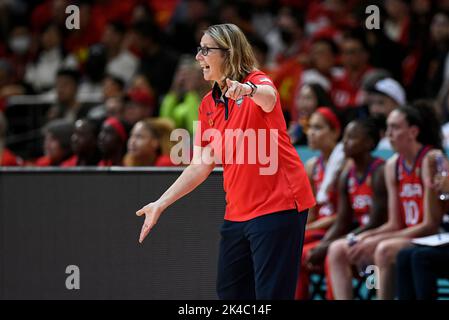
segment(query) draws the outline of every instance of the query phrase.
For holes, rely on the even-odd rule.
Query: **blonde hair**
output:
[[[257,68],[257,62],[251,46],[241,29],[233,24],[220,24],[211,26],[203,33],[210,36],[217,44],[221,49],[228,49],[224,52],[225,58],[222,68],[222,71],[225,77],[241,82],[246,76]]]
[[[171,119],[165,118],[148,118],[143,120],[147,128],[152,128],[155,132],[160,144],[160,151],[161,155],[170,155],[171,149],[174,145],[174,141],[170,141],[170,137],[171,133],[175,128],[175,124]]]

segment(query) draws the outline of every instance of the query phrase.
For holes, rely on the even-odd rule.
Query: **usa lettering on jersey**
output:
[[[354,210],[361,210],[366,208],[370,208],[372,205],[372,197],[369,195],[355,195],[354,198],[352,205]]]

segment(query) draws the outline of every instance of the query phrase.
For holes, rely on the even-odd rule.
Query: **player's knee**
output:
[[[374,257],[374,261],[377,266],[386,266],[394,262],[392,261],[393,257],[393,248],[388,242],[382,241],[377,246],[375,250]]]
[[[345,240],[337,240],[332,243],[329,247],[328,251],[328,255],[329,263],[333,264],[346,261],[347,259],[347,255],[346,253],[347,249],[347,245]]]

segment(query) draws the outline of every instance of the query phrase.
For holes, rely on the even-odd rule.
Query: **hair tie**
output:
[[[320,113],[328,122],[332,128],[339,131],[341,129],[341,125],[339,120],[335,113],[329,108],[327,107],[318,107],[320,108],[316,109],[316,112]]]
[[[128,134],[126,132],[124,125],[115,117],[109,117],[106,121],[105,119],[105,124],[112,126],[116,131],[120,137],[124,142],[126,142],[128,138]]]

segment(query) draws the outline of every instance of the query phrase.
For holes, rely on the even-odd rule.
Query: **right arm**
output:
[[[191,164],[186,168],[178,178],[160,198],[154,202],[148,204],[136,212],[137,217],[145,214],[145,220],[139,238],[139,242],[142,243],[144,239],[157,222],[160,216],[165,209],[182,197],[192,191],[207,178],[215,166],[212,155],[212,147],[209,145],[205,147],[194,146],[193,157]]]
[[[313,157],[307,161],[305,165],[305,169],[311,186],[313,190],[314,195],[316,195],[316,191],[314,187],[313,178],[313,169],[317,160],[318,160],[318,157]],[[310,207],[307,221],[307,225],[316,220],[316,208],[315,206],[311,208]]]

